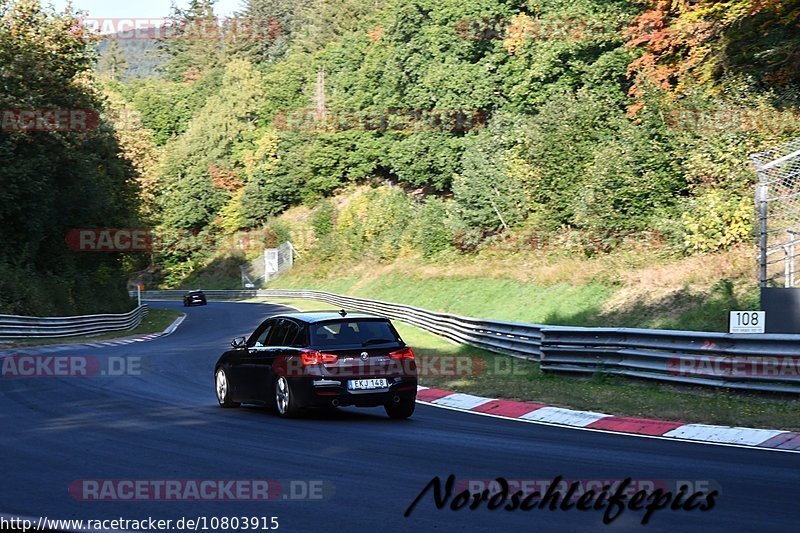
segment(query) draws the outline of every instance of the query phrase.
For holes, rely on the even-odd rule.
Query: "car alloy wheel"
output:
[[[226,373],[223,368],[219,368],[216,373],[215,378],[215,388],[218,401],[222,407],[236,407],[240,404],[232,401],[231,402],[229,384]]]
[[[294,397],[292,393],[290,384],[285,376],[279,376],[275,382],[275,404],[278,414],[283,417],[292,417],[296,415],[298,411]]]

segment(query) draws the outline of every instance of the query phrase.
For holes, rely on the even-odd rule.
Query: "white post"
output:
[[[141,285],[139,284],[137,284],[137,295],[138,305],[139,307],[142,305],[141,302]]]
[[[780,247],[784,250],[784,287],[790,287],[790,272],[789,253],[787,244]]]
[[[797,239],[797,237],[800,232],[792,230],[787,230],[787,232],[791,237],[789,248],[789,282],[788,287],[795,287],[795,246]]]

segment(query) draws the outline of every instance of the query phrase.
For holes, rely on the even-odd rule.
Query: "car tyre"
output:
[[[231,396],[230,385],[227,374],[225,372],[224,368],[221,367],[217,369],[215,376],[215,389],[218,402],[220,406],[226,408],[239,407],[240,403],[231,400]]]
[[[408,419],[414,412],[416,404],[414,399],[404,399],[397,403],[389,403],[385,404],[385,410],[388,416],[393,419]]]
[[[295,417],[299,414],[300,409],[297,403],[297,399],[292,391],[291,385],[285,376],[279,376],[274,383],[274,404],[278,415],[284,418],[291,418]]]

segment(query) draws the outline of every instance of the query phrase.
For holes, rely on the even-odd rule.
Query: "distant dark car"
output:
[[[408,418],[414,413],[417,388],[417,371],[413,350],[405,344],[389,320],[368,314],[347,314],[342,311],[282,314],[265,320],[245,342],[244,336],[231,342],[233,349],[224,353],[215,364],[215,385],[218,402],[222,407],[238,407],[242,402],[271,406],[283,417],[294,417],[305,408],[348,406],[370,407],[383,406],[390,418]]]
[[[201,305],[207,305],[206,295],[202,291],[198,290],[194,290],[187,293],[183,296],[183,306],[191,306],[196,304]]]

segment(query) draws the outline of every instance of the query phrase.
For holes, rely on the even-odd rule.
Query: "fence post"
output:
[[[768,228],[768,185],[762,181],[757,188],[757,194],[759,225],[760,268],[760,286],[763,288],[767,286],[768,277],[767,266]],[[762,172],[759,170],[759,176],[762,176]]]

